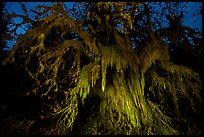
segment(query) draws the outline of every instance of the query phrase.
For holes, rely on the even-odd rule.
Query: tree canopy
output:
[[[24,97],[36,96],[40,97],[42,108],[41,106],[38,118],[40,119],[52,121],[52,127],[40,134],[97,134],[95,135],[107,134],[165,135],[168,134],[174,135],[183,134],[201,134],[201,106],[202,102],[201,95],[202,80],[200,76],[201,72],[200,63],[201,63],[202,41],[201,33],[193,29],[182,24],[182,20],[186,5],[177,3],[165,2],[159,12],[153,5],[161,5],[161,3],[133,2],[76,2],[72,8],[68,8],[63,2],[53,2],[52,6],[40,5],[31,11],[37,16],[34,20],[29,15],[25,5],[21,3],[25,15],[20,15],[13,13],[6,16],[13,18],[20,17],[24,20],[9,33],[15,33],[17,28],[23,24],[27,23],[27,31],[18,38],[12,49],[7,54],[2,63],[5,66],[12,64],[21,75],[18,79],[23,87],[15,89],[15,94],[19,94]],[[162,23],[161,18],[165,18],[168,22],[167,27],[162,27]],[[185,60],[186,56],[193,60]]]

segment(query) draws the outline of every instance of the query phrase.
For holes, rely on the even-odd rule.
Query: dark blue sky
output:
[[[195,12],[196,10],[200,10],[200,5],[202,8],[202,2],[188,2],[187,7],[188,14],[185,14],[184,17],[184,25],[188,26],[195,29],[196,28],[200,31],[202,32],[202,14],[197,15],[192,17],[192,16]],[[6,2],[6,8],[7,8],[9,12],[13,11],[18,14],[22,14],[23,12],[21,8],[19,3],[17,2]],[[38,5],[41,4],[51,5],[51,2],[24,2],[26,7],[27,9],[28,7],[28,11]],[[74,2],[65,2],[67,6],[71,7],[72,6]],[[19,18],[16,18],[15,21],[19,23],[19,22],[23,21]],[[18,33],[23,31],[20,28],[16,31],[18,31]],[[196,23],[193,22],[196,21]]]

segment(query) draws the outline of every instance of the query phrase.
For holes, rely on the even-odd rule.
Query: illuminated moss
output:
[[[97,15],[96,11],[91,11],[93,17],[98,24],[93,33],[83,30],[82,21],[77,21],[71,18],[63,8],[64,3],[54,3],[50,8],[51,14],[42,20],[40,26],[26,32],[26,34],[20,37],[5,62],[9,61],[15,63],[27,72],[31,79],[35,81],[32,88],[28,93],[32,93],[39,94],[43,97],[52,98],[59,94],[63,96],[55,101],[54,110],[50,112],[50,116],[57,119],[56,126],[57,134],[71,134],[80,116],[89,121],[81,127],[80,134],[115,134],[158,135],[177,135],[182,133],[173,122],[174,118],[182,119],[180,98],[186,99],[190,104],[190,111],[197,112],[196,105],[200,105],[202,102],[200,95],[202,84],[198,74],[185,67],[170,63],[169,53],[167,48],[156,34],[152,32],[142,46],[139,53],[135,52],[127,32],[128,29],[132,29],[132,20],[129,13],[121,12],[125,15],[118,14],[120,23],[125,19],[125,32],[121,33],[118,28],[104,23],[100,16]],[[117,7],[121,10],[126,6],[133,6],[135,3],[116,3],[96,3],[95,8],[100,11],[107,7]],[[105,25],[111,28],[108,33],[113,36],[108,41],[109,45],[99,42],[109,39],[107,38],[101,39],[102,35],[96,36],[97,31],[100,34]],[[98,97],[100,101],[87,103],[91,97]],[[33,41],[38,41],[29,45],[29,41],[24,41],[27,36],[31,37]],[[87,116],[80,115],[81,109],[86,108],[90,108],[86,110]],[[71,34],[69,38],[63,40],[62,35],[67,33]],[[139,5],[138,2],[135,8],[132,12],[135,13]],[[92,106],[97,106],[99,109],[91,110]],[[49,32],[54,34],[51,40]],[[109,20],[107,15],[104,19],[108,22]]]

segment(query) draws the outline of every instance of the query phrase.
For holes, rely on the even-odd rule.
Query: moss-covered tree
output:
[[[2,64],[13,63],[28,75],[33,84],[24,95],[31,95],[36,94],[41,95],[42,101],[46,104],[46,108],[42,114],[44,118],[51,117],[56,125],[49,134],[120,134],[152,135],[169,134],[173,135],[182,134],[200,134],[201,128],[197,119],[200,115],[201,104],[202,102],[200,95],[201,87],[201,80],[198,74],[191,69],[171,62],[168,48],[162,38],[169,35],[165,32],[169,29],[160,29],[163,33],[153,30],[154,23],[151,19],[150,9],[148,3],[128,2],[102,2],[76,3],[72,9],[68,9],[64,3],[57,2],[52,4],[52,6],[39,6],[33,12],[38,15],[39,19],[38,21],[31,20],[28,15],[22,16],[24,23],[31,23],[32,29],[27,30],[25,34],[20,37],[14,46],[9,55]],[[11,14],[12,18],[20,15]],[[25,13],[27,13],[26,8],[22,5]]]

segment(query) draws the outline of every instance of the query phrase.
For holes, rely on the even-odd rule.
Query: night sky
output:
[[[197,27],[197,30],[202,32],[202,14],[201,14],[194,16],[192,15],[194,14],[196,10],[198,10],[202,9],[202,2],[188,2],[186,11],[188,12],[188,13],[184,15],[184,22],[183,24],[190,27],[196,29]],[[19,3],[17,2],[6,2],[6,9],[10,12],[14,11],[15,13],[19,14],[23,14],[23,12]],[[28,7],[28,11],[38,5],[41,4],[51,5],[51,2],[24,2],[26,7],[27,9]],[[72,6],[74,2],[65,2],[65,5],[66,3],[68,7],[70,7]],[[18,23],[22,21],[20,18],[16,18],[15,21],[16,22]],[[18,33],[22,32],[23,34],[23,30],[19,28],[17,31]],[[32,18],[32,13],[31,16]],[[197,22],[194,22],[195,21]]]

